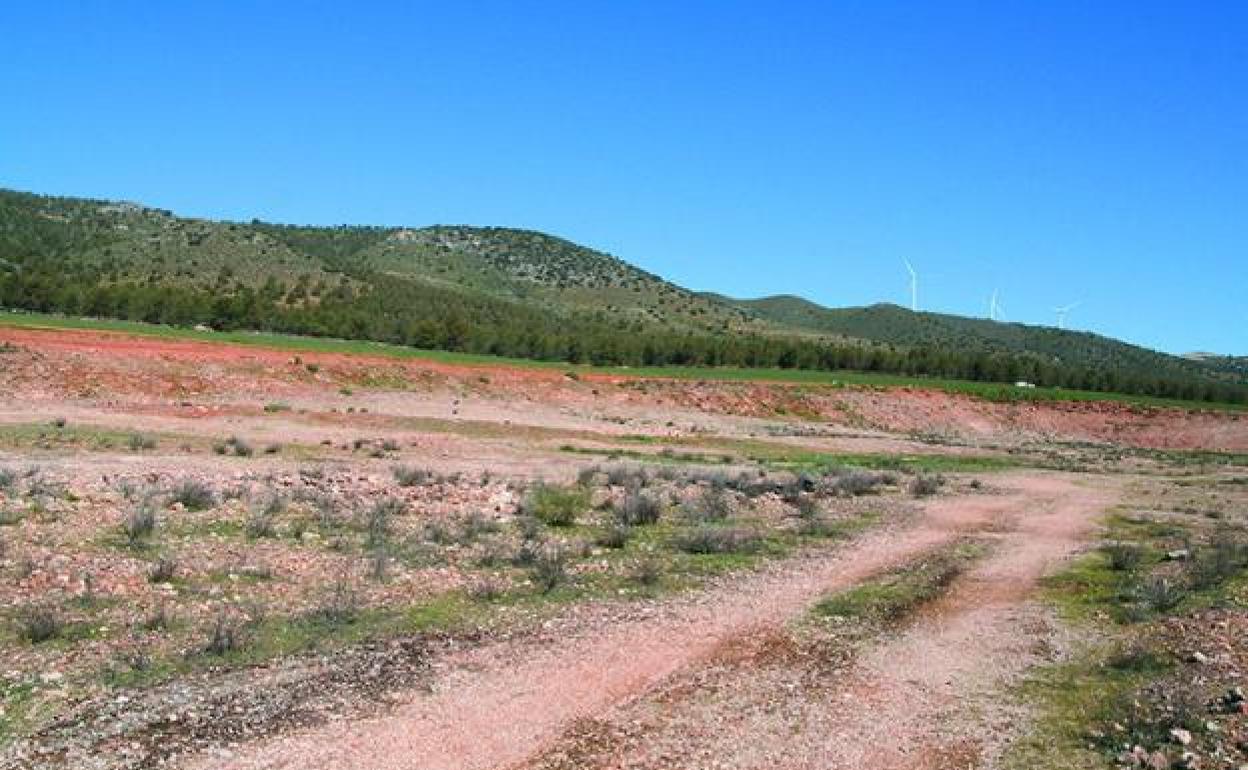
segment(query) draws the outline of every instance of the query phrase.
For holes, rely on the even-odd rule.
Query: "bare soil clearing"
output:
[[[574,380],[555,370],[449,363],[329,353],[293,353],[265,348],[180,340],[165,340],[94,331],[0,328],[0,340],[33,351],[34,361],[24,362],[29,352],[9,353],[6,360],[19,363],[0,371],[0,386],[28,392],[35,400],[75,398],[182,398],[229,393],[257,398],[321,398],[342,386],[381,386],[432,397],[432,403],[411,413],[458,415],[456,398],[474,403],[477,417],[565,427],[591,422],[598,431],[674,433],[712,429],[719,433],[757,433],[760,421],[793,416],[841,428],[890,434],[922,434],[978,443],[1021,439],[1108,442],[1138,447],[1248,451],[1248,416],[1232,413],[1139,407],[1105,402],[998,403],[917,388],[825,388],[803,385],[664,380],[593,374]]]
[[[596,718],[645,694],[663,681],[700,662],[734,638],[788,622],[824,593],[847,585],[941,543],[969,533],[1003,528],[1017,534],[1001,556],[959,588],[955,602],[941,608],[883,661],[905,655],[922,667],[914,672],[871,661],[853,676],[855,694],[850,725],[828,713],[829,736],[870,753],[883,737],[902,751],[920,740],[920,727],[935,731],[940,725],[931,706],[919,707],[916,696],[941,698],[950,682],[962,688],[984,658],[1026,642],[1025,635],[1007,630],[1005,621],[1040,573],[1077,544],[1079,536],[1109,500],[1104,493],[1091,493],[1058,476],[1015,476],[1001,480],[1002,494],[932,502],[910,529],[870,534],[836,556],[814,557],[751,577],[689,603],[676,604],[658,616],[605,629],[587,629],[584,634],[541,649],[485,647],[444,663],[447,670],[432,683],[432,694],[416,696],[383,717],[356,723],[341,723],[243,750],[231,758],[213,757],[193,766],[233,768],[504,768],[533,757],[579,720]],[[713,752],[721,766],[785,766],[765,763],[735,764],[736,747],[752,744],[736,730],[721,735],[724,752]],[[818,750],[816,756],[792,766],[890,767],[895,755],[880,764],[856,764],[870,755],[846,755],[830,765]],[[778,735],[761,736],[773,750],[792,751]],[[634,762],[618,756],[621,766],[634,766]],[[684,741],[687,751],[699,749],[694,742]]]

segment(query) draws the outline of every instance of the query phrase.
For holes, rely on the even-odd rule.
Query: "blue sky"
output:
[[[917,265],[923,309],[982,315],[996,287],[1008,319],[1052,324],[1053,306],[1081,300],[1068,324],[1166,350],[1248,351],[1248,3],[1236,2],[704,2],[474,2],[436,3],[13,2],[0,7],[3,114],[0,118],[0,185],[49,193],[139,200],[189,215],[311,223],[492,224],[542,229],[610,252],[684,285],[746,297],[794,292],[831,306],[909,300],[902,256]]]

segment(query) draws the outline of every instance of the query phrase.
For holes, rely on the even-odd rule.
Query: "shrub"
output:
[[[1175,608],[1185,600],[1188,590],[1165,576],[1151,576],[1139,585],[1136,590],[1136,594],[1139,601],[1144,607],[1154,612],[1167,612]]]
[[[799,517],[804,520],[810,520],[818,518],[822,512],[821,507],[818,502],[813,496],[807,495],[802,495],[796,500],[795,505],[796,512]]]
[[[10,491],[15,487],[18,476],[17,472],[9,468],[0,468],[0,490]]]
[[[538,539],[525,539],[520,544],[512,558],[512,563],[517,566],[524,567],[528,567],[534,565],[538,559],[539,552],[543,549],[544,543]]]
[[[587,490],[577,487],[560,487],[543,484],[538,484],[530,490],[522,504],[523,513],[553,527],[565,527],[572,526],[583,511],[589,508],[589,495]]]
[[[287,499],[282,495],[278,493],[274,493],[269,496],[261,509],[266,515],[273,516],[277,516],[287,509]]]
[[[21,638],[33,644],[43,643],[60,637],[64,632],[65,624],[59,612],[53,606],[40,604],[28,607],[22,612],[19,618],[19,634]]]
[[[909,493],[914,497],[924,497],[934,495],[939,489],[944,482],[942,477],[931,475],[917,475],[910,482],[908,488]]]
[[[1194,549],[1191,559],[1188,564],[1188,571],[1194,586],[1199,589],[1214,588],[1235,575],[1248,563],[1248,546],[1228,527],[1219,527],[1208,545]]]
[[[139,488],[134,481],[127,479],[118,480],[117,486],[117,490],[125,500],[132,501],[138,496]]]
[[[616,464],[606,468],[607,481],[609,485],[636,488],[643,487],[647,485],[650,479],[648,471],[640,465],[628,464]]]
[[[663,563],[654,552],[645,552],[631,562],[628,568],[628,578],[633,582],[646,587],[651,587],[658,584],[662,578],[663,572]]]
[[[891,475],[852,468],[844,468],[834,472],[825,484],[829,494],[848,497],[857,497],[875,492],[878,487],[891,482]]]
[[[388,552],[384,544],[374,547],[369,556],[369,573],[372,579],[379,582],[385,581],[388,573],[389,561],[390,560]]]
[[[273,413],[290,411],[291,407],[287,404],[280,402],[272,402],[264,405],[264,411],[267,413]]]
[[[593,486],[597,483],[598,477],[601,472],[597,466],[589,466],[579,470],[577,474],[577,484],[584,487],[589,487]]]
[[[308,613],[308,619],[331,626],[338,626],[347,625],[354,622],[358,615],[359,609],[359,601],[356,593],[348,580],[344,577],[337,580],[326,598],[316,607]]]
[[[39,498],[54,498],[64,496],[66,491],[64,485],[47,479],[38,468],[31,468],[26,472],[27,482],[27,493],[30,497]]]
[[[272,443],[265,446],[264,451],[265,454],[271,455],[281,453],[282,445],[278,443]]]
[[[399,450],[399,445],[394,439],[386,439],[381,442],[381,450],[388,452],[393,452]]]
[[[190,511],[200,511],[213,507],[216,503],[215,494],[207,484],[193,479],[184,479],[172,488],[170,492],[170,503],[179,503],[186,509]]]
[[[149,571],[148,576],[149,583],[166,583],[171,581],[175,577],[177,566],[176,561],[170,557],[165,556],[160,558],[152,567]]]
[[[470,597],[479,601],[494,601],[501,597],[505,593],[506,587],[502,581],[496,578],[487,576],[473,582],[468,591]]]
[[[1108,559],[1110,568],[1115,571],[1132,571],[1138,568],[1145,558],[1145,549],[1136,543],[1114,542],[1101,546]]]
[[[474,542],[483,535],[497,533],[501,527],[497,521],[480,512],[472,512],[465,516],[461,522],[460,531],[462,541],[466,543]]]
[[[707,469],[703,468],[689,471],[686,475],[686,479],[692,483],[704,483],[712,489],[721,490],[728,488],[734,485],[735,481],[726,471],[719,469]]]
[[[1159,650],[1140,640],[1136,640],[1119,646],[1106,658],[1106,665],[1114,670],[1132,672],[1163,672],[1168,666],[1167,656]]]
[[[697,522],[722,521],[730,516],[734,510],[729,494],[722,488],[713,486],[691,500],[685,502],[682,506],[682,511],[686,518]]]
[[[665,481],[674,481],[680,477],[680,469],[674,466],[660,466],[655,472],[656,477]]]
[[[422,539],[427,542],[443,545],[452,544],[455,540],[455,534],[452,527],[446,522],[442,520],[432,520],[424,523],[422,529]]]
[[[154,531],[157,523],[155,511],[149,503],[144,502],[128,514],[123,522],[123,530],[130,545],[135,546],[150,537]]]
[[[291,538],[296,541],[300,541],[308,531],[311,523],[306,519],[298,518],[291,522],[290,527],[289,534]]]
[[[254,450],[251,445],[241,438],[237,436],[231,436],[223,442],[214,443],[213,450],[216,454],[221,455],[232,454],[239,457],[249,457],[254,454]]]
[[[128,447],[133,451],[137,451],[150,450],[156,448],[157,442],[154,438],[140,433],[134,433],[129,436],[127,443]]]
[[[613,506],[615,519],[621,524],[628,526],[637,526],[655,524],[661,517],[661,505],[655,497],[644,492],[637,491],[628,493],[621,502]]]
[[[402,515],[406,510],[406,504],[401,500],[394,498],[384,498],[373,505],[369,510],[367,516],[366,544],[368,548],[373,549],[381,547],[388,541],[392,520],[395,516]]]
[[[819,538],[838,537],[846,534],[847,528],[843,525],[821,514],[817,514],[809,516],[802,516],[797,530],[799,535]]]
[[[60,429],[67,427],[67,419],[63,417],[58,417],[53,419],[51,423],[53,427]]]
[[[692,554],[716,554],[746,552],[755,549],[761,540],[756,532],[745,528],[703,525],[699,525],[676,536],[673,544],[681,551]]]
[[[515,525],[520,536],[523,541],[531,541],[540,539],[543,533],[541,522],[531,516],[520,515],[515,520]]]
[[[241,650],[245,642],[243,624],[224,609],[217,613],[209,630],[208,639],[204,647],[204,652],[211,655],[222,656],[235,651]]]
[[[603,529],[596,538],[595,542],[601,547],[613,549],[619,549],[624,547],[631,536],[631,528],[626,524],[619,522],[613,522]]]
[[[264,509],[255,510],[249,515],[245,524],[245,534],[250,539],[272,538],[276,536],[276,531],[273,514],[267,505]]]
[[[395,467],[391,470],[397,483],[402,487],[414,487],[423,485],[433,480],[434,474],[429,470],[412,466],[406,466],[400,465]]]
[[[511,552],[505,540],[494,538],[484,542],[477,557],[476,562],[479,566],[490,568],[498,567],[508,562],[511,557]]]
[[[813,484],[809,476],[804,474],[799,476],[795,475],[787,475],[774,483],[774,488],[784,502],[794,504],[803,493],[813,490]]]
[[[537,550],[532,565],[532,573],[534,581],[544,593],[548,593],[568,579],[566,551],[556,545],[549,545]]]
[[[166,630],[173,625],[173,615],[165,604],[161,604],[154,610],[145,616],[141,623],[142,628],[148,631],[157,631]]]

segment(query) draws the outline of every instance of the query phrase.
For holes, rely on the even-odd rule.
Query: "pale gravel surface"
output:
[[[915,524],[900,531],[877,531],[828,558],[799,560],[788,568],[768,570],[652,617],[589,630],[560,644],[536,648],[496,645],[470,651],[447,665],[428,694],[413,694],[385,716],[359,721],[344,721],[189,761],[185,767],[243,770],[376,768],[434,770],[509,767],[537,755],[579,719],[608,715],[702,660],[727,641],[757,628],[782,624],[802,612],[823,593],[846,586],[967,533],[1018,526],[1020,537],[985,569],[998,569],[977,578],[991,585],[1024,584],[1077,543],[1078,536],[1107,501],[1106,494],[1079,487],[1065,477],[1047,474],[1000,476],[1004,494],[939,499],[929,503]],[[1011,630],[1008,618],[1023,594],[994,590],[1001,600],[971,606],[996,606],[1001,617],[987,618],[960,611],[922,623],[896,652],[934,665],[931,674],[887,666],[890,654],[854,673],[859,686],[845,714],[851,721],[836,721],[830,729],[858,738],[859,749],[884,752],[919,743],[942,715],[945,696],[929,677],[970,682],[979,679],[979,662],[1018,643],[1021,630]],[[792,767],[887,766],[905,754],[882,754],[880,765],[861,751],[843,756],[792,756]],[[752,756],[759,760],[741,766],[768,766],[766,757],[778,755],[757,745],[747,754],[733,753],[746,734],[733,732],[715,758],[722,762]],[[796,746],[773,735],[786,753]]]

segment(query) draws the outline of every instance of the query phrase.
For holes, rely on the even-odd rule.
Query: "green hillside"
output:
[[[248,329],[386,342],[423,348],[580,363],[633,366],[728,366],[861,371],[994,382],[1025,380],[1047,386],[1202,400],[1248,402],[1245,373],[1231,366],[1164,355],[1094,335],[908,311],[892,306],[831,310],[792,296],[745,301],[692,292],[607,254],[538,232],[494,227],[318,227],[193,219],[139,204],[47,196],[0,190],[0,308],[181,325],[205,324],[220,330]]]
[[[1178,378],[1211,378],[1242,383],[1248,370],[1238,370],[1218,359],[1198,360],[1161,353],[1093,333],[927,312],[916,312],[891,304],[849,308],[827,308],[796,296],[775,296],[753,300],[723,300],[774,323],[825,334],[908,348],[924,347],[994,354],[1028,354],[1056,364],[1124,372],[1152,372]]]
[[[1241,380],[1248,380],[1248,356],[1221,355],[1205,353],[1190,353],[1183,356],[1183,358],[1197,362],[1207,369]]]
[[[771,324],[723,303],[715,302],[611,256],[543,233],[498,227],[443,226],[386,229],[295,227],[254,223],[253,227],[298,251],[321,256],[325,263],[345,271],[366,270],[381,275],[484,294],[508,301],[540,305],[561,312],[585,314],[599,321],[639,325],[658,325],[683,331],[711,333],[776,331]]]

